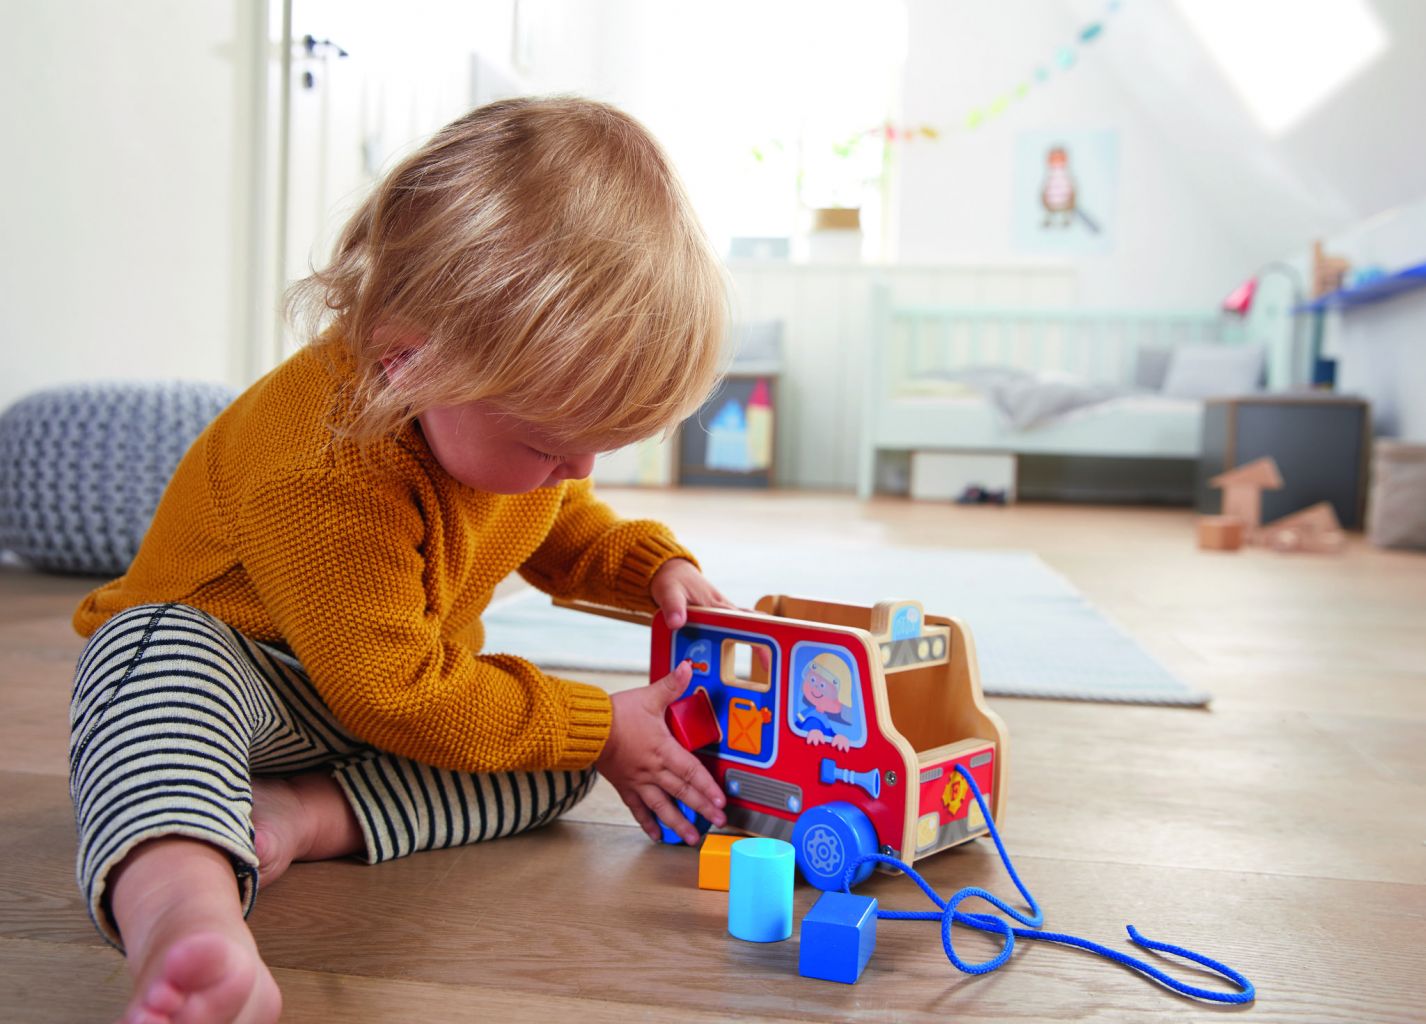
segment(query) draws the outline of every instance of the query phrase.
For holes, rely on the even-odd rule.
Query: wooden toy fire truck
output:
[[[759,600],[756,612],[693,608],[684,627],[671,632],[659,615],[652,618],[651,680],[658,680],[687,658],[694,674],[680,705],[682,715],[703,719],[705,744],[695,750],[727,793],[727,820],[735,829],[791,841],[803,876],[821,889],[840,889],[848,867],[865,854],[881,852],[909,863],[987,833],[986,821],[956,766],[969,770],[998,821],[1005,803],[1006,729],[984,703],[971,633],[954,618],[925,616],[918,601],[883,602],[869,608],[777,595]],[[855,875],[858,881],[871,871],[869,862]]]

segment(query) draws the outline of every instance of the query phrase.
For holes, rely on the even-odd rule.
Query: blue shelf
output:
[[[1359,287],[1332,292],[1311,302],[1298,305],[1293,311],[1298,313],[1317,312],[1336,309],[1345,311],[1358,307],[1376,303],[1402,293],[1426,286],[1426,262],[1403,270]]]

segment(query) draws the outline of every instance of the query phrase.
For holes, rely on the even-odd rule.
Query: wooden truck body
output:
[[[923,615],[920,604],[909,600],[862,607],[778,595],[762,598],[754,612],[691,608],[687,623],[675,632],[654,615],[650,677],[656,681],[687,658],[695,669],[685,697],[704,693],[718,724],[719,740],[696,751],[727,794],[729,826],[750,833],[792,841],[804,876],[821,888],[840,888],[845,869],[866,853],[883,853],[909,863],[987,833],[986,822],[957,767],[971,773],[997,820],[1005,804],[1006,731],[1000,719],[984,705],[971,633],[956,619]]]

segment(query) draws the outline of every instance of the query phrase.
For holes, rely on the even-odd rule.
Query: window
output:
[[[1367,0],[1253,0],[1177,0],[1178,9],[1260,124],[1273,136],[1283,133],[1311,112],[1387,48],[1388,35]]]

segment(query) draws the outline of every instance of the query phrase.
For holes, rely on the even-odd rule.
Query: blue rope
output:
[[[909,876],[938,908],[938,912],[878,910],[878,918],[908,920],[940,920],[943,948],[951,964],[967,974],[986,974],[999,968],[1010,958],[1016,937],[1048,941],[1083,949],[1140,972],[1182,995],[1219,1003],[1243,1004],[1255,1001],[1256,989],[1245,975],[1213,959],[1180,946],[1148,940],[1132,924],[1126,928],[1131,941],[1147,949],[1181,957],[1216,972],[1239,986],[1240,991],[1226,993],[1182,983],[1149,963],[1097,943],[1070,934],[1042,931],[1043,912],[1015,869],[976,781],[962,765],[955,765],[955,770],[964,777],[983,815],[1004,866],[1030,909],[1028,916],[982,888],[970,886],[958,890],[949,900],[943,900],[918,872],[896,858],[880,854],[865,855],[849,866],[844,877],[843,890],[849,893],[857,870],[868,862],[881,863],[897,869]],[[966,963],[955,951],[951,927],[956,923],[1000,935],[1004,941],[1000,954],[979,963]],[[969,898],[981,899],[1026,927],[1018,928],[994,914],[961,912],[957,907]]]

